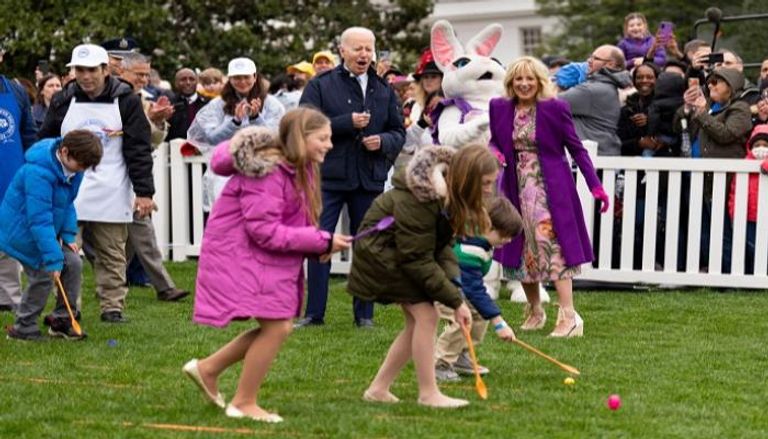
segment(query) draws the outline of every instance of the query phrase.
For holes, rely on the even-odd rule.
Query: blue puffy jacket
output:
[[[59,238],[66,244],[75,242],[77,231],[77,218],[73,203],[84,175],[81,171],[67,178],[61,164],[56,156],[56,152],[61,142],[62,138],[43,139],[33,145],[25,154],[26,162],[15,175],[0,206],[0,250],[27,266],[48,271],[62,271],[64,258]]]

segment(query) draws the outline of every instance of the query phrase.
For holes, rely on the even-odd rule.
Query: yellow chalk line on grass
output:
[[[129,422],[124,422],[121,424],[125,427],[140,427],[163,430],[195,432],[227,433],[248,434],[253,434],[266,433],[261,431],[244,428],[231,428],[217,427],[199,426],[176,424],[152,424],[148,423],[142,424],[136,424]]]
[[[114,368],[107,366],[96,365],[88,364],[78,364],[78,368],[82,368],[100,370],[111,370]],[[38,364],[33,362],[20,361],[18,362],[4,362],[4,364],[12,364],[20,366],[32,366]]]
[[[279,432],[272,429],[259,430],[244,428],[229,428],[223,427],[203,426],[180,424],[156,423],[137,423],[126,421],[122,421],[120,425],[127,428],[145,428],[150,429],[197,433],[230,433],[268,436],[279,435],[279,437],[308,437],[308,434],[301,434],[285,431],[281,429]],[[103,423],[86,420],[77,420],[73,423],[80,425],[100,425]],[[316,436],[313,434],[309,434],[309,436]],[[259,425],[265,425],[260,423]]]
[[[10,377],[0,376],[0,380],[5,381],[16,381],[29,382],[37,384],[54,384],[67,385],[104,387],[126,389],[124,388],[139,389],[142,387],[141,386],[125,384],[104,383],[104,382],[93,383],[72,381],[57,380],[45,379],[47,378]]]

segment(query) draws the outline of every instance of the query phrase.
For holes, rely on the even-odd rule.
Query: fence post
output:
[[[183,139],[173,139],[170,144],[170,188],[172,196],[171,199],[171,219],[172,229],[171,238],[172,260],[176,262],[184,261],[187,257],[186,248],[189,243],[189,223],[188,219],[189,205],[188,172],[187,166],[181,154],[180,147],[186,141]]]
[[[169,256],[170,242],[170,203],[168,149],[168,143],[163,141],[153,152],[153,172],[155,191],[153,199],[157,206],[157,211],[153,213],[152,219],[155,230],[156,240],[158,244],[164,260],[168,260]]]

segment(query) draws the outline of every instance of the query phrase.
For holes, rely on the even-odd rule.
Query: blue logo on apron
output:
[[[12,114],[8,111],[3,108],[0,108],[0,142],[5,142],[13,139],[13,137],[16,132],[16,123],[14,118]]]

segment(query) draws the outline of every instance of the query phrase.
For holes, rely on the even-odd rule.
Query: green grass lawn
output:
[[[231,419],[204,401],[199,391],[180,371],[186,359],[208,355],[250,324],[237,323],[222,331],[192,324],[192,300],[179,304],[157,302],[151,289],[133,288],[128,296],[128,325],[101,324],[90,273],[86,273],[83,328],[90,334],[86,342],[49,341],[41,344],[0,339],[0,438],[239,437],[250,435],[285,438],[325,437],[342,438],[444,437],[455,438],[602,438],[756,438],[768,435],[766,408],[768,351],[768,294],[749,292],[720,293],[708,291],[635,293],[601,292],[577,294],[576,304],[586,323],[584,339],[560,340],[545,337],[554,324],[556,307],[548,306],[549,321],[545,330],[532,334],[517,332],[522,339],[583,372],[573,387],[562,384],[566,376],[560,369],[512,344],[503,344],[491,333],[477,351],[481,362],[492,370],[486,379],[490,399],[481,402],[474,392],[474,379],[442,386],[446,394],[471,399],[470,407],[451,412],[418,407],[414,372],[410,365],[392,389],[403,401],[395,406],[364,403],[360,398],[403,320],[397,307],[377,307],[375,330],[356,330],[352,324],[350,296],[345,293],[343,279],[334,280],[326,327],[296,330],[285,346],[264,385],[260,400],[266,408],[278,411],[287,421],[276,426]],[[168,265],[181,288],[194,287],[195,263]],[[521,323],[522,306],[502,299],[501,308],[515,329]],[[239,366],[221,376],[220,388],[226,397],[234,394]],[[620,394],[623,406],[614,412],[605,408],[608,395]],[[12,323],[11,314],[0,314],[3,326]],[[169,429],[191,427],[188,431]]]

